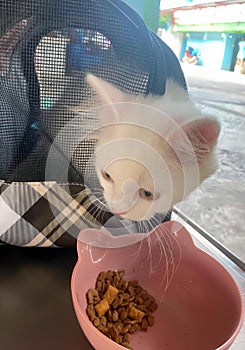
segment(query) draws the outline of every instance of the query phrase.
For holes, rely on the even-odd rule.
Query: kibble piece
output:
[[[111,322],[107,322],[107,328],[110,329],[113,325],[113,323]]]
[[[128,281],[123,281],[123,285],[122,283],[123,288],[121,289],[126,290],[127,290],[129,283],[128,285]]]
[[[136,294],[140,294],[142,292],[143,288],[142,287],[138,285],[135,289]]]
[[[137,299],[137,303],[142,305],[144,302],[143,298],[142,297],[138,297]]]
[[[157,304],[154,298],[138,284],[138,281],[126,281],[124,278],[125,270],[117,271],[108,270],[110,271],[100,273],[95,284],[95,289],[92,288],[87,291],[87,306],[86,310],[89,318],[96,328],[109,338],[119,344],[129,349],[133,350],[130,344],[130,335],[139,330],[147,331],[148,327],[152,327],[154,323],[154,317],[152,314],[157,308]]]
[[[110,281],[111,281],[112,278],[114,273],[112,272],[114,271],[110,270],[106,272],[106,274],[105,278]]]
[[[112,315],[113,315],[113,311],[110,309],[109,309],[106,315],[107,319],[108,322],[111,323],[113,322]]]
[[[138,322],[138,320],[133,320],[128,318],[124,320],[123,323],[124,324],[130,324],[131,325],[139,323]]]
[[[139,327],[140,328],[138,324],[132,324],[131,326],[130,324],[129,333],[131,334],[135,333],[138,329],[139,331]]]
[[[119,314],[118,314],[117,310],[114,310],[112,314],[112,320],[113,322],[117,322],[119,318]]]
[[[112,306],[115,310],[120,304],[121,306],[122,301],[121,298],[117,297],[116,297],[112,304]]]
[[[129,283],[128,290],[131,296],[135,296],[135,289],[132,285],[131,286],[129,281]]]
[[[120,277],[118,272],[116,271],[113,279],[113,283],[116,288],[118,287],[118,283],[120,282]]]
[[[96,284],[96,289],[99,293],[103,288],[103,285],[101,280],[98,280]]]
[[[122,309],[119,309],[120,318],[122,321],[127,319],[128,315],[128,313],[126,309],[124,308],[120,308]]]
[[[121,334],[122,333],[123,325],[122,323],[118,322],[115,324],[116,331],[117,329],[118,334]]]
[[[109,305],[113,303],[114,300],[118,294],[118,289],[114,287],[111,285],[109,285],[107,289],[106,293],[105,293],[103,298],[107,300]]]
[[[122,298],[125,302],[126,299],[126,301],[130,298],[130,294],[125,292],[125,293],[122,294]]]
[[[108,328],[110,335],[111,333],[112,339],[116,339],[117,338],[119,333],[118,332],[116,327],[114,326],[116,325],[113,325]]]
[[[129,343],[130,341],[130,335],[131,334],[127,333],[123,335],[123,341]]]
[[[129,330],[130,329],[130,325],[128,324],[129,325],[124,325],[121,332],[122,334],[126,334]]]
[[[150,309],[151,307],[152,301],[151,300],[147,298],[147,300],[146,298],[144,304],[145,308]]]
[[[122,342],[121,345],[124,346],[124,347],[132,350],[132,348],[128,342]]]
[[[129,281],[129,285],[133,287],[137,287],[138,285],[138,281],[136,280],[131,280],[133,281]]]
[[[97,279],[97,280],[104,281],[104,280],[106,276],[106,272],[102,271],[99,275]]]
[[[139,323],[140,323],[145,315],[146,314],[142,311],[138,309],[133,306],[131,306],[129,310],[129,314],[128,312],[129,317],[130,317],[139,321]]]
[[[152,313],[156,311],[158,307],[158,306],[156,302],[152,302],[148,308],[148,310]]]
[[[86,309],[87,314],[91,322],[92,321],[95,319],[96,315],[94,307],[92,304],[89,304]]]
[[[108,336],[108,328],[102,325],[99,325],[97,329],[107,336]]]
[[[144,312],[145,314],[147,312],[147,308],[146,308],[145,304],[139,304],[141,305],[137,305],[138,309]]]
[[[131,325],[129,329],[129,333],[133,334],[134,333],[140,329],[140,328],[139,324],[134,324],[132,325]]]
[[[149,315],[147,318],[148,325],[151,327],[154,325],[154,316],[153,315]]]
[[[95,327],[99,327],[101,323],[101,322],[99,317],[95,317],[93,321],[93,323]]]
[[[106,299],[102,299],[99,303],[94,306],[96,307],[94,307],[96,311],[98,316],[100,317],[104,316],[107,311],[108,311],[110,307],[108,301]]]
[[[124,279],[123,278],[125,274],[125,270],[122,270],[118,271],[118,272],[120,279]]]
[[[100,322],[101,325],[106,327],[107,325],[107,318],[104,316],[102,316]]]
[[[88,304],[94,304],[99,302],[100,300],[100,299],[99,295],[98,290],[92,288],[88,290],[87,295],[87,300]]]
[[[123,335],[118,335],[118,342],[120,345],[123,341]]]
[[[142,321],[141,326],[141,330],[146,331],[148,330],[148,323],[146,318],[145,317]]]

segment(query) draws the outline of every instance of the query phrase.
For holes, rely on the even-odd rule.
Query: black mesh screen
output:
[[[0,0],[0,175],[0,179],[7,182],[42,181],[63,181],[84,184],[84,173],[91,181],[91,188],[96,180],[94,167],[90,159],[94,149],[94,139],[77,141],[82,123],[76,117],[75,107],[79,106],[82,111],[98,105],[97,99],[85,83],[85,76],[87,72],[93,73],[115,84],[123,90],[133,94],[164,94],[166,79],[171,77],[186,89],[186,84],[177,59],[169,48],[154,33],[150,31],[139,16],[120,0]],[[84,129],[90,130],[89,118],[82,124]],[[47,161],[52,164],[52,170],[46,173]],[[68,174],[62,174],[68,162]],[[54,142],[58,136],[60,142]],[[68,124],[69,131],[65,131]]]
[[[31,181],[58,180],[54,178],[46,179],[45,170],[47,155],[55,137],[63,126],[75,116],[71,108],[80,105],[83,109],[97,104],[95,99],[91,94],[84,82],[85,72],[92,72],[114,83],[126,91],[133,93],[147,93],[150,71],[149,67],[154,65],[154,58],[151,43],[147,36],[148,30],[138,16],[132,12],[130,18],[127,13],[128,9],[121,1],[62,0],[56,1],[37,0],[33,1],[21,1],[3,0],[1,4],[0,73],[0,104],[1,126],[0,130],[1,144],[0,178],[7,181]],[[83,178],[82,173],[86,162],[93,150],[93,141],[81,143],[73,153],[68,180],[81,182]],[[59,144],[54,162],[61,165],[66,156]],[[69,148],[70,134],[64,141],[65,148]]]

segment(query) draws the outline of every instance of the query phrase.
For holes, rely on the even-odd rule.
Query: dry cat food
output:
[[[96,328],[108,337],[119,344],[129,349],[133,349],[130,345],[130,335],[139,330],[146,331],[154,324],[154,318],[153,314],[156,310],[158,306],[154,298],[144,289],[138,284],[138,281],[127,281],[123,279],[125,271],[110,271],[100,273],[96,281],[95,288],[89,289],[86,295],[87,299],[87,307],[86,311],[90,320]]]

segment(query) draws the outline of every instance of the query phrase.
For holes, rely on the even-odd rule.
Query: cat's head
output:
[[[88,75],[86,80],[104,104],[99,114],[101,125],[98,135],[98,140],[95,155],[95,164],[98,177],[104,192],[104,197],[111,211],[125,218],[136,221],[146,220],[152,217],[157,213],[165,213],[175,204],[183,199],[200,184],[203,179],[212,174],[215,168],[215,160],[213,154],[213,149],[216,143],[220,128],[218,123],[212,119],[206,118],[200,118],[200,113],[189,101],[186,93],[177,86],[175,91],[171,83],[164,96],[137,96],[126,93],[105,81],[92,75]],[[177,96],[173,96],[173,92],[179,93],[179,101]],[[197,119],[193,119],[194,113],[198,113]]]

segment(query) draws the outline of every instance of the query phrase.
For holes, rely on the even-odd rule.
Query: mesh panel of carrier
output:
[[[120,0],[40,0],[30,1],[0,0],[0,174],[0,204],[1,210],[0,227],[1,241],[13,244],[47,246],[73,244],[77,234],[83,227],[103,225],[114,216],[103,208],[96,196],[84,183],[84,171],[91,182],[92,186],[98,186],[93,164],[90,160],[94,150],[94,140],[85,140],[77,141],[81,127],[74,111],[77,106],[85,110],[97,105],[98,101],[86,84],[84,79],[87,72],[91,72],[113,83],[124,91],[134,94],[164,94],[166,78],[172,77],[185,88],[185,82],[177,59],[169,48],[152,32],[148,29],[141,18]],[[60,133],[68,124],[70,129],[59,137],[59,142],[54,142]],[[47,172],[47,160],[53,164]],[[83,128],[90,127],[88,118],[87,127],[83,122]],[[3,216],[7,217],[1,225]]]

